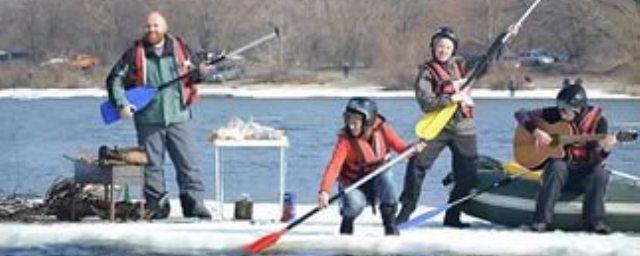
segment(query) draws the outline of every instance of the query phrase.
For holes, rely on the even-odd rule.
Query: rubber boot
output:
[[[184,217],[188,218],[211,219],[212,217],[210,213],[202,201],[198,202],[192,197],[186,194],[180,194],[180,200]]]
[[[345,235],[352,235],[354,227],[353,228],[354,220],[356,219],[344,217],[343,216],[342,221],[340,227],[340,234]]]
[[[401,209],[401,210],[396,219],[396,224],[400,224],[406,222],[410,217],[414,210],[415,210],[416,206],[415,204],[408,203],[403,205]]]
[[[399,235],[399,231],[397,227],[396,226],[396,217],[395,215],[397,210],[397,206],[395,205],[381,205],[380,208],[381,215],[383,223],[385,235]]]
[[[446,211],[443,223],[444,226],[462,229],[469,228],[471,225],[467,223],[461,222],[460,219],[461,212],[459,208],[455,209],[452,208]]]
[[[169,197],[168,193],[163,193],[161,197],[159,199],[153,200],[149,200],[146,205],[150,208],[149,209],[148,213],[149,219],[166,219],[170,214],[171,210],[169,201]]]

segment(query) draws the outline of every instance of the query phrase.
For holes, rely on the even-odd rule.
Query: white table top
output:
[[[213,145],[217,147],[289,147],[289,142],[287,137],[283,137],[282,139],[278,140],[224,140],[218,139],[212,141]]]

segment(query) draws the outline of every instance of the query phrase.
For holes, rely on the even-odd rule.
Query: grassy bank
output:
[[[247,85],[271,84],[294,84],[302,86],[307,85],[330,87],[343,87],[376,86],[391,89],[411,89],[416,75],[416,69],[403,71],[403,75],[392,75],[372,69],[353,69],[346,78],[340,70],[334,69],[313,70],[277,68],[253,65],[246,68],[246,72],[242,79],[228,82],[239,87]],[[610,92],[640,95],[640,84],[634,82],[633,74],[621,75],[616,72],[596,72],[577,74],[562,74],[558,71],[550,72],[541,72],[527,68],[517,68],[503,63],[495,66],[478,82],[477,87],[502,90],[507,89],[510,81],[519,89],[534,88],[557,88],[565,77],[582,77],[588,88],[599,89]],[[0,88],[84,88],[104,86],[105,79],[110,67],[104,66],[98,66],[89,70],[81,70],[64,64],[40,66],[24,63],[1,63],[0,68]]]

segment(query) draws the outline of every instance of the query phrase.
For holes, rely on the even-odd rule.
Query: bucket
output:
[[[239,220],[251,220],[252,218],[253,203],[250,198],[248,194],[243,194],[243,198],[240,200],[235,202],[234,217],[234,219]]]

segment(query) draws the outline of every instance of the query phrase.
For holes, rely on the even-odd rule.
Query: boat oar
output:
[[[431,140],[437,136],[453,116],[458,108],[458,102],[453,102],[445,107],[425,114],[417,123],[414,130],[418,137],[425,140]],[[488,49],[484,56],[473,67],[469,73],[467,80],[463,83],[459,89],[461,91],[468,86],[482,74],[486,69],[490,61],[496,57],[500,49],[508,42],[512,35],[511,33],[501,33],[494,41]],[[539,3],[542,0],[536,0],[519,19],[515,25],[519,27]]]
[[[616,170],[608,166],[604,167],[612,174],[619,177],[627,179],[631,181],[636,185],[640,185],[640,177],[635,175],[634,175],[624,172]]]
[[[317,206],[302,216],[296,219],[283,228],[279,230],[266,235],[258,239],[244,248],[245,251],[251,253],[258,253],[262,251],[277,242],[284,234],[300,224],[324,208]],[[339,193],[332,196],[329,200],[329,204],[333,203],[343,195],[349,193],[349,192],[358,188],[365,183],[391,167],[403,159],[408,157],[417,151],[418,145],[427,143],[423,141],[419,141],[394,158],[387,162],[348,187]]]
[[[421,224],[447,210],[450,208],[463,203],[484,193],[499,187],[506,185],[510,183],[517,178],[532,171],[518,165],[511,166],[511,162],[501,167],[503,169],[512,169],[517,168],[521,171],[503,178],[483,188],[476,190],[464,197],[449,203],[443,204],[433,209],[419,215],[397,226],[400,229],[406,229],[421,225]]]
[[[185,79],[192,76],[198,72],[197,70],[192,70],[184,74],[156,87],[147,85],[133,87],[125,92],[125,96],[127,100],[134,108],[134,112],[142,110],[145,106],[149,104],[157,92],[172,85],[176,84],[175,82]],[[274,38],[279,37],[280,31],[276,26],[273,32],[257,39],[227,54],[222,54],[206,62],[209,64],[215,64],[227,59],[235,57],[242,53],[259,45]],[[111,124],[119,120],[120,118],[117,108],[108,100],[107,100],[100,104],[100,110],[101,116],[105,125]]]

